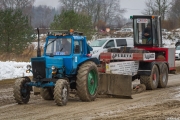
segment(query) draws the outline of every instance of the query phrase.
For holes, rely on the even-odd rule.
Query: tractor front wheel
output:
[[[151,71],[151,75],[149,76],[144,75],[140,76],[140,83],[145,85],[147,90],[153,90],[157,88],[159,81],[159,71],[156,65],[154,65]]]
[[[41,88],[40,91],[41,97],[45,100],[53,100],[54,95],[53,94],[53,90],[52,89],[54,88]]]
[[[77,92],[79,97],[82,101],[91,101],[95,100],[96,96],[97,98],[98,85],[99,77],[97,67],[95,63],[90,61],[89,61],[87,62],[86,62],[80,66],[78,71],[76,83]]]
[[[68,99],[69,95],[69,83],[66,81],[68,80],[61,79],[57,80],[57,81],[55,85],[54,92],[54,99],[55,103],[59,106],[63,106],[67,104]]]
[[[13,91],[13,95],[15,99],[18,104],[27,104],[29,102],[30,96],[30,90],[33,89],[29,86],[25,84],[28,82],[30,82],[30,79],[28,78],[20,78],[16,80],[15,83]]]

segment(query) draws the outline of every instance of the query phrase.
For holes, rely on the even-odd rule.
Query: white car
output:
[[[114,34],[123,33],[130,33],[128,32],[132,33],[133,31],[133,29],[131,28],[122,28],[121,30],[114,32]]]
[[[180,59],[180,46],[176,46],[175,54],[175,58],[178,59]]]
[[[107,49],[110,48],[119,48],[123,46],[132,47],[134,46],[133,39],[134,38],[101,38],[103,39],[99,39],[92,41],[90,45],[93,49],[93,51],[91,51],[92,57],[95,57],[99,59],[99,57],[100,53],[105,52],[107,52]]]

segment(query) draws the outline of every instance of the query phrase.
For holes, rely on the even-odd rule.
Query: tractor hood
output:
[[[52,74],[52,66],[55,66],[57,68],[62,68],[63,66],[63,58],[47,57],[34,57],[36,58],[31,58],[32,69],[33,73],[33,77],[36,78],[42,78],[40,79],[46,78],[50,78],[52,77],[51,72]]]
[[[51,69],[52,66],[54,66],[58,68],[61,68],[63,65],[63,58],[48,57],[47,57],[38,57],[34,58],[31,58],[31,62],[33,63],[34,62],[44,62],[46,67],[46,68]]]

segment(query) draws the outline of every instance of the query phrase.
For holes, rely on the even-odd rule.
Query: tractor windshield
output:
[[[71,38],[58,38],[56,39],[49,39],[47,45],[46,51],[46,55],[51,55],[49,54],[58,55],[70,55],[71,53],[71,40],[72,42]]]

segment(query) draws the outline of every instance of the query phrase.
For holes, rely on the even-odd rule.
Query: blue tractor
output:
[[[39,42],[39,28],[38,30],[38,42],[37,57],[31,58],[31,65],[27,65],[27,72],[32,72],[33,76],[31,80],[29,77],[23,77],[16,80],[13,92],[15,99],[18,104],[25,104],[29,102],[30,96],[30,91],[32,91],[32,86],[40,88],[40,93],[43,99],[48,100],[54,100],[57,105],[61,106],[66,105],[69,95],[70,89],[76,89],[79,97],[81,101],[91,101],[95,100],[98,91],[99,79],[97,65],[99,62],[97,58],[91,58],[89,54],[92,48],[87,44],[86,37],[81,35],[83,33],[73,31],[72,29],[67,31],[49,31],[44,48],[44,52],[41,57],[41,52]]]

